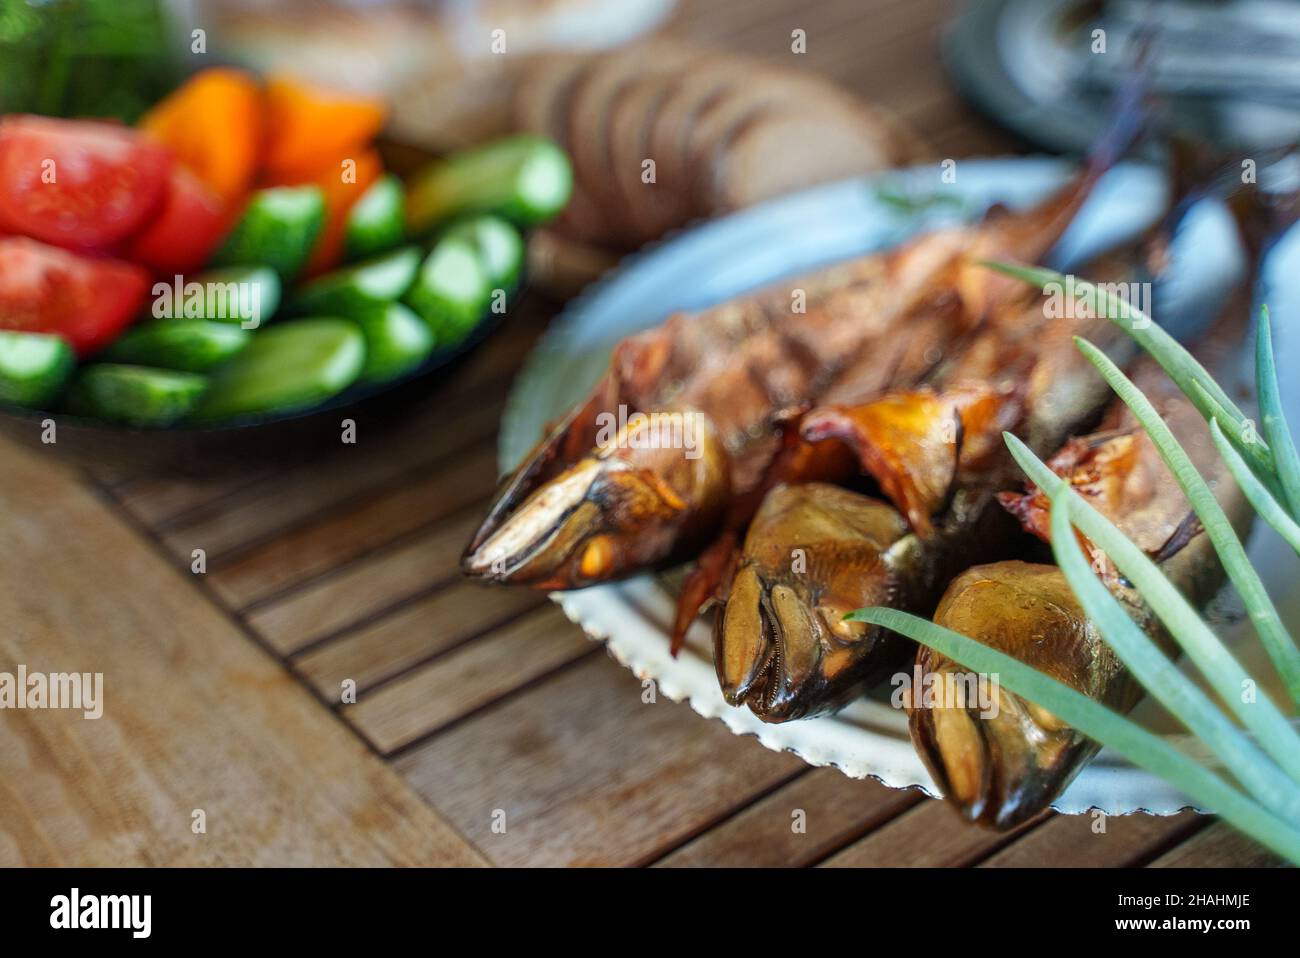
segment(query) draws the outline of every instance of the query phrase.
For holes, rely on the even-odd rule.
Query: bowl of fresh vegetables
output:
[[[338,444],[340,422],[358,413],[402,404],[437,383],[433,374],[467,353],[496,326],[522,283],[526,231],[560,212],[572,186],[564,152],[541,137],[512,137],[437,159],[379,139],[387,114],[377,101],[314,88],[282,76],[260,80],[238,69],[216,68],[197,73],[133,125],[26,115],[0,116],[0,430],[82,461],[141,464],[203,471],[273,455],[301,456],[310,442]]]

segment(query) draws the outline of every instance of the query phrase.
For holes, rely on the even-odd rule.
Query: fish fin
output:
[[[698,558],[695,566],[686,578],[678,597],[675,615],[670,635],[670,654],[676,658],[684,644],[687,631],[708,606],[724,597],[732,573],[739,557],[738,536],[734,529],[728,529],[719,536]]]
[[[1169,537],[1153,555],[1152,560],[1158,564],[1165,562],[1190,543],[1204,529],[1199,518],[1194,511],[1189,511],[1179,523]]]

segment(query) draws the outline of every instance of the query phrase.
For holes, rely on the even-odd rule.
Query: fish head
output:
[[[527,584],[546,589],[570,589],[613,579],[665,560],[709,533],[720,516],[730,491],[729,459],[709,418],[696,411],[636,416],[575,463],[545,481],[503,515],[492,514],[461,559],[465,574],[501,583]]]
[[[900,586],[896,560],[889,548],[907,535],[906,519],[885,503],[829,485],[810,483],[796,486],[777,486],[768,494],[752,524],[724,606],[715,620],[715,666],[725,699],[733,705],[744,705],[765,722],[779,723],[837,710],[893,665],[904,644],[895,634],[865,623],[844,620],[853,609],[892,601]]]
[[[909,726],[914,744],[950,804],[969,820],[999,828],[1011,828],[1037,815],[1061,794],[1098,746],[1051,712],[998,686],[996,675],[977,675],[928,647],[918,650],[915,673],[920,681],[908,700]],[[933,621],[1015,658],[1113,707],[1131,706],[1132,681],[1079,606],[1065,578],[1055,566],[1009,561],[974,567],[955,579],[941,600]]]

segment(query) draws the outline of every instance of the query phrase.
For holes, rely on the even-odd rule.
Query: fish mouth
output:
[[[780,722],[803,715],[803,710],[798,707],[798,693],[784,667],[783,648],[787,640],[780,623],[771,610],[769,602],[765,601],[759,611],[763,645],[768,649],[762,665],[747,686],[736,690],[727,698],[735,705],[744,704],[757,716],[767,721]]]
[[[738,568],[726,606],[715,617],[715,666],[725,700],[733,706],[744,706],[764,722],[776,724],[835,711],[862,693],[879,671],[884,631],[863,623],[848,623],[795,584],[766,577],[751,562]]]
[[[764,721],[779,722],[801,716],[807,710],[801,700],[802,684],[820,657],[820,624],[799,607],[799,598],[789,586],[774,583],[751,561],[738,567],[727,603],[715,620],[715,664],[724,698],[733,706],[745,706]],[[792,655],[796,641],[802,656]],[[802,667],[795,673],[795,664],[801,660]],[[792,626],[803,626],[797,633]]]
[[[528,583],[553,578],[572,558],[580,546],[589,542],[600,526],[600,507],[594,496],[604,470],[603,464],[595,460],[584,460],[529,496],[521,505],[489,532],[481,530],[462,557],[461,568],[465,575],[500,583]]]
[[[909,729],[921,757],[950,804],[968,821],[1002,830],[1011,829],[1039,815],[1071,782],[1096,746],[1019,697],[1000,691],[996,716],[985,716],[978,707],[938,707],[909,709]],[[936,671],[955,671],[960,668],[949,662]],[[924,653],[917,659],[923,670],[928,656]]]
[[[1034,818],[1059,796],[1099,747],[1049,711],[997,685],[970,699],[970,671],[931,649],[923,647],[916,656],[914,674],[930,697],[922,702],[914,693],[908,708],[912,742],[950,804],[966,819],[1004,830]],[[935,612],[934,622],[1044,671],[1115,708],[1124,706],[1129,683],[1105,680],[1116,672],[1111,658],[1093,659],[1104,646],[1057,567],[1010,561],[971,568],[953,580]],[[978,680],[993,682],[997,675],[980,676]]]
[[[730,473],[726,453],[710,423],[697,416],[699,443],[695,452],[672,445],[637,446],[627,436],[589,454],[516,501],[515,482],[510,483],[462,556],[461,569],[466,575],[499,583],[524,584],[543,589],[573,589],[612,579],[653,566],[708,537],[720,516],[730,493]]]

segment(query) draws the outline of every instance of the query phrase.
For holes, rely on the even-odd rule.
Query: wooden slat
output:
[[[1178,815],[1165,817],[1137,813],[1100,819],[1091,814],[1055,816],[1014,843],[982,862],[980,866],[999,867],[1098,867],[1129,866],[1142,864],[1205,824],[1205,818],[1189,811]],[[1105,832],[1094,830],[1104,821]]]
[[[998,849],[1011,843],[1042,820],[1036,819],[1010,832],[998,832],[965,822],[940,800],[926,800],[824,862],[827,867],[862,867],[866,866],[909,867],[963,866],[975,863]]]
[[[457,575],[460,551],[481,519],[481,509],[470,508],[393,548],[384,550],[250,614],[249,623],[281,654],[288,655],[317,640],[365,620],[396,603]]]
[[[480,639],[463,646],[359,698],[357,704],[344,708],[343,714],[381,753],[391,753],[494,701],[505,694],[594,650],[592,644],[557,608],[550,605]]]
[[[1244,868],[1276,867],[1285,864],[1281,858],[1223,822],[1216,822],[1194,835],[1185,842],[1159,857],[1151,863],[1151,867],[1221,867]]]
[[[326,699],[338,702],[343,680],[352,679],[361,692],[414,666],[435,655],[546,602],[544,594],[526,589],[492,587],[459,581],[390,612],[336,640],[312,647],[293,658],[294,669]]]
[[[396,487],[352,507],[333,510],[300,527],[246,553],[234,560],[209,559],[209,578],[216,591],[234,608],[243,608],[299,585],[475,503],[480,503],[495,484],[495,450],[487,444],[466,453],[458,462],[409,484]],[[178,541],[185,549],[201,546],[204,540]],[[457,560],[465,542],[451,546]],[[472,526],[465,533],[466,543],[473,532]]]
[[[464,479],[463,465],[468,462],[480,471],[474,474],[479,497],[493,485],[496,476],[495,433],[505,401],[499,397],[492,401],[465,400],[463,405],[404,425],[399,431],[368,438],[364,421],[358,424],[358,441],[327,459],[312,461],[213,503],[184,524],[167,529],[162,538],[181,557],[188,557],[192,548],[205,548],[210,560],[219,560],[254,541],[265,541],[316,516],[345,510],[369,491],[385,488],[408,475],[421,474],[433,481],[444,474],[453,479]]]
[[[144,475],[113,487],[113,493],[119,502],[143,522],[155,529],[162,529],[177,518],[206,505],[231,498],[241,490],[248,489],[268,480],[276,473],[270,469],[250,468],[232,476],[209,479],[198,479],[165,475]]]
[[[797,757],[769,752],[751,738],[734,737],[720,722],[703,720],[686,706],[663,699],[645,705],[642,686],[623,668],[600,653],[505,700],[401,755],[395,764],[411,783],[496,863],[515,865],[627,865],[657,859],[660,849],[682,842],[786,779],[801,767]],[[505,812],[505,833],[493,833],[494,809]]]
[[[160,865],[239,864],[313,865],[475,864],[478,855],[278,665],[260,651],[99,499],[50,460],[6,442],[0,448],[0,603],[0,619],[8,624],[0,643],[0,670],[103,672],[103,715],[92,721],[73,711],[17,710],[6,712],[0,730],[0,865]],[[195,808],[206,815],[206,834],[194,834],[190,826]]]
[[[853,780],[835,769],[823,768],[810,770],[656,863],[663,867],[785,867],[812,864],[920,801],[923,797],[913,791],[892,789],[874,781]]]

